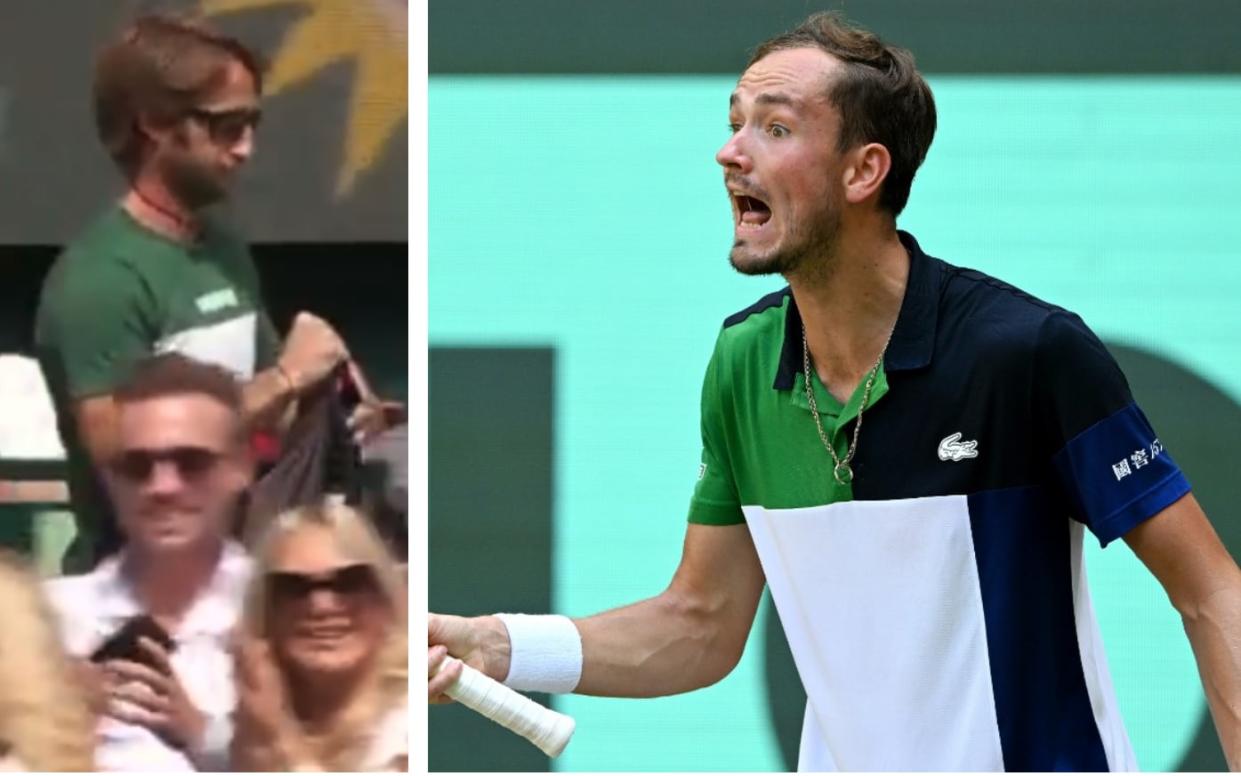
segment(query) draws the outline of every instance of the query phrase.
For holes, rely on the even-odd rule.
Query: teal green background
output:
[[[554,603],[556,611],[580,616],[660,593],[678,562],[688,499],[699,466],[698,399],[703,371],[722,318],[783,284],[780,278],[742,278],[728,267],[732,217],[713,154],[723,142],[732,77],[431,77],[429,85],[429,337],[431,346],[538,345],[556,348]],[[1151,350],[1192,370],[1240,402],[1241,258],[1241,77],[929,77],[939,107],[940,127],[901,222],[931,255],[988,272],[1082,315],[1102,338]],[[761,638],[752,638],[741,666],[717,686],[681,697],[636,701],[568,696],[557,704],[578,719],[577,736],[555,767],[566,770],[782,770],[765,705]],[[1089,578],[1120,704],[1142,768],[1152,771],[1175,767],[1198,721],[1203,696],[1180,621],[1157,584],[1122,543],[1088,550]]]

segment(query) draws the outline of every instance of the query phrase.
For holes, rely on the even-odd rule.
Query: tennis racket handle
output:
[[[550,757],[556,757],[561,754],[574,732],[576,723],[573,718],[547,708],[463,663],[460,678],[446,690],[446,694],[463,705],[530,741]]]

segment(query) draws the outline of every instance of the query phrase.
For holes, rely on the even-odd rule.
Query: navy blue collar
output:
[[[910,267],[907,285],[891,341],[884,359],[885,373],[923,368],[931,363],[934,347],[940,296],[945,266],[943,262],[924,253],[913,236],[903,231],[898,231],[898,236],[910,259]],[[793,390],[795,375],[803,371],[802,323],[795,301],[789,291],[789,301],[786,313],[784,341],[773,387],[777,390]]]

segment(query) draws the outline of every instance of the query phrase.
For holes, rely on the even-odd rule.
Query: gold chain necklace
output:
[[[812,386],[809,351],[804,323],[802,327],[803,343],[804,386],[811,414],[822,443],[829,453],[834,463],[832,474],[836,481],[843,486],[853,482],[853,473],[850,464],[856,453],[863,416],[863,412],[866,407],[881,363],[892,336],[891,331],[883,348],[867,377],[861,402],[858,408],[855,427],[852,440],[844,458],[839,458],[826,434],[821,422]]]

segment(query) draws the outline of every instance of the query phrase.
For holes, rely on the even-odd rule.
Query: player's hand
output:
[[[110,676],[107,715],[122,721],[148,728],[178,748],[194,753],[200,749],[207,721],[205,715],[192,703],[172,667],[168,653],[155,641],[142,636],[139,640],[139,647],[149,655],[154,667],[124,660],[108,661],[105,665]]]
[[[442,645],[429,646],[428,655],[428,701],[432,704],[448,703],[453,700],[444,694],[448,688],[460,677],[462,669],[461,661],[448,657],[448,649]]]
[[[430,614],[428,619],[429,671],[428,698],[431,703],[445,702],[444,692],[460,675],[460,661],[473,668],[498,681],[503,681],[508,675],[511,644],[505,627],[499,619],[493,616],[466,618],[447,615]],[[435,674],[441,664],[444,664],[444,674]]]
[[[299,393],[328,377],[337,366],[348,357],[348,351],[343,341],[334,329],[324,320],[307,312],[299,312],[295,318],[279,359],[280,366],[289,376],[295,392]]]

